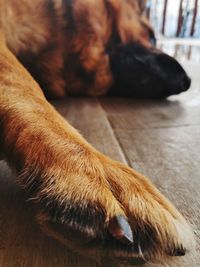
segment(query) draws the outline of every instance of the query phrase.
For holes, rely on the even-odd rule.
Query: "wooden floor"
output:
[[[200,267],[200,78],[199,74],[200,65],[189,63],[185,65],[193,79],[192,90],[165,101],[141,101],[129,99],[98,99],[78,98],[54,103],[59,112],[67,119],[98,149],[116,159],[126,162],[139,171],[149,176],[156,185],[180,210],[192,225],[197,241],[197,249],[188,256],[184,257],[172,264],[154,265],[150,263],[146,266],[195,267]],[[96,267],[95,263],[74,255],[55,241],[45,236],[35,224],[31,204],[26,202],[24,193],[15,185],[15,178],[3,160],[0,164],[0,267]],[[108,262],[99,267],[115,267]]]

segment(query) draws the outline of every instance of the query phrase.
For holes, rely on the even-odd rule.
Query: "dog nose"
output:
[[[191,84],[191,80],[187,75],[185,76],[184,77],[182,84],[182,90],[184,91],[188,90]]]

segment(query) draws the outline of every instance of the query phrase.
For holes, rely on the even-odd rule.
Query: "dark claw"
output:
[[[128,245],[133,244],[133,236],[131,228],[127,220],[124,216],[120,215],[118,216],[116,216],[110,221],[109,226],[108,228],[110,233],[113,237],[117,239],[123,243]]]
[[[171,256],[185,256],[186,252],[186,249],[182,247],[178,247],[180,248],[176,248],[170,253],[168,254]]]
[[[175,250],[173,256],[185,256],[186,252],[186,249],[182,248],[179,248]]]

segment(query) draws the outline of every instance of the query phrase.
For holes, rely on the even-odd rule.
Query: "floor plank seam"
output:
[[[126,128],[126,131],[133,131],[138,130],[143,131],[148,130],[146,131],[152,130],[156,130],[169,129],[182,128],[199,127],[200,125],[200,124],[196,124],[192,125],[187,124],[183,125],[185,124],[181,125],[167,126],[158,127],[154,126],[156,127],[140,128],[141,127],[130,128]],[[123,128],[117,127],[117,128],[113,126],[112,129],[113,127],[113,131],[124,130]]]
[[[115,137],[117,142],[122,154],[123,154],[124,157],[126,162],[128,165],[128,166],[132,167],[131,161],[129,159],[124,149],[122,144],[121,144],[120,140],[117,135],[117,134],[112,126],[111,127],[111,128]],[[111,126],[110,122],[109,123]]]
[[[123,156],[124,160],[127,165],[131,167],[132,166],[130,161],[120,141],[114,128],[112,124],[112,123],[107,115],[100,102],[100,105],[105,115],[105,117],[112,133],[115,138],[115,139],[117,143],[121,153]]]

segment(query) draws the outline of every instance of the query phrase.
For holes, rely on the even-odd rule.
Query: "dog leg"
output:
[[[97,151],[84,140],[75,129],[70,126],[55,110],[46,100],[38,85],[12,54],[1,43],[0,52],[0,64],[1,68],[0,79],[0,147],[4,154],[7,161],[17,174],[17,180],[20,185],[28,191],[30,198],[34,200],[38,208],[38,220],[43,225],[48,225],[47,230],[55,235],[61,240],[66,236],[68,240],[72,240],[71,233],[76,241],[78,232],[78,240],[86,241],[86,240],[102,238],[106,233],[110,220],[119,216],[123,217],[123,223],[119,225],[118,230],[123,232],[119,235],[119,239],[131,240],[131,231],[122,207],[114,197],[104,176],[103,162],[99,159]],[[65,233],[57,234],[57,230],[51,230],[57,228],[57,224],[66,228]]]
[[[193,246],[193,236],[190,228],[178,211],[157,190],[148,179],[123,164],[113,161],[100,153],[84,140],[78,132],[64,120],[46,100],[38,85],[16,59],[1,42],[0,51],[0,148],[3,152],[7,161],[16,172],[19,185],[26,190],[29,198],[35,203],[37,212],[37,219],[41,226],[48,234],[64,243],[71,249],[100,261],[106,257],[120,261],[126,261],[130,263],[142,262],[155,259],[169,255],[180,256],[185,254]]]

